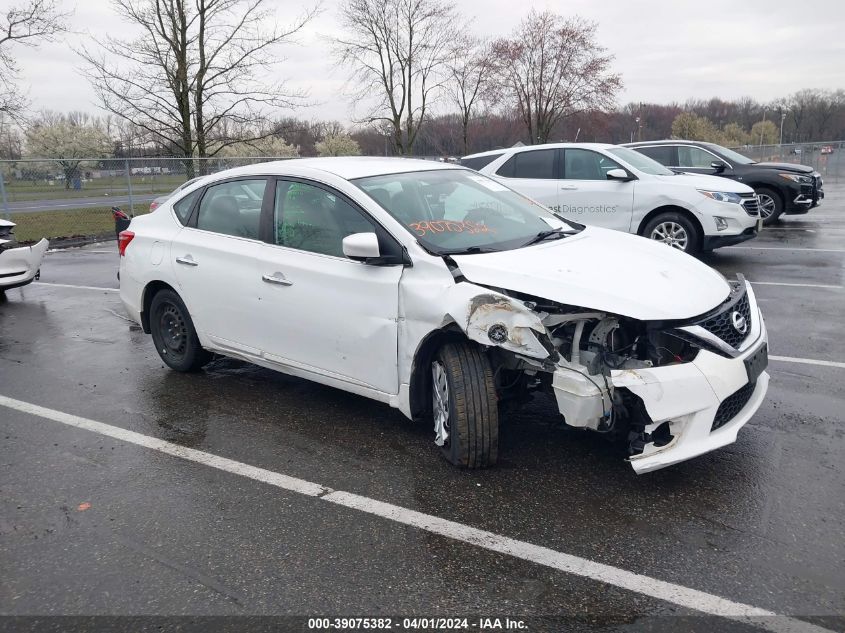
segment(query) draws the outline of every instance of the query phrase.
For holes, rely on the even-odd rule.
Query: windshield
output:
[[[508,250],[524,246],[542,233],[557,229],[564,231],[581,230],[581,225],[567,222],[552,213],[546,208],[513,191],[496,181],[468,169],[451,169],[403,173],[357,179],[352,181],[377,202],[406,228],[429,251],[439,254]]]
[[[674,175],[674,173],[656,161],[632,149],[621,147],[616,147],[608,150],[608,152],[620,158],[630,166],[645,174],[654,175]]]
[[[753,164],[755,161],[739,153],[724,147],[714,144],[707,144],[708,147],[720,153],[730,162],[736,164]]]

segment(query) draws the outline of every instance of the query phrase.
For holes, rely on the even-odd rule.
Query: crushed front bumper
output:
[[[44,255],[48,249],[49,243],[46,239],[42,239],[35,245],[4,249],[0,251],[0,291],[25,285],[32,282],[38,272]]]

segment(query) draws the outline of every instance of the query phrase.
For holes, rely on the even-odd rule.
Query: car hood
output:
[[[595,227],[587,227],[579,234],[525,248],[499,252],[452,256],[465,278],[473,283],[527,294],[561,303],[612,313],[645,321],[686,319],[705,313],[722,303],[730,292],[730,286],[722,275],[694,258],[673,248],[641,237]]]
[[[804,165],[791,163],[762,162],[754,164],[754,167],[758,167],[776,170],[805,174],[811,174],[814,170],[812,167]]]
[[[688,173],[680,173],[680,174],[661,176],[654,176],[667,184],[686,186],[714,191],[728,192],[741,194],[744,193],[753,193],[753,189],[743,183],[730,179],[722,177],[704,174]]]

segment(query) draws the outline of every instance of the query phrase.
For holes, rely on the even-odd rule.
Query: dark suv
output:
[[[789,163],[757,162],[732,150],[712,143],[678,140],[665,140],[625,144],[639,152],[676,171],[722,176],[743,182],[754,189],[760,199],[760,213],[766,226],[775,223],[782,214],[802,214],[819,205],[824,197],[822,177],[812,167]]]

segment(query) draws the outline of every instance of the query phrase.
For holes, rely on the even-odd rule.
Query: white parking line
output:
[[[689,588],[490,532],[459,523],[348,492],[335,491],[319,484],[253,466],[118,427],[0,395],[0,406],[106,436],[257,481],[288,491],[316,498],[445,537],[575,575],[622,588],[697,611],[753,625],[780,633],[830,633],[830,631],[807,622]]]
[[[787,286],[792,287],[805,287],[829,289],[842,289],[844,286],[835,285],[813,284],[797,283],[775,282],[765,282],[751,281],[752,284],[757,285]]]
[[[800,251],[824,252],[833,253],[845,253],[845,249],[825,249],[801,247],[766,247],[744,246],[729,246],[724,249],[762,250]]]
[[[791,363],[806,364],[830,367],[845,369],[845,362],[839,362],[793,357],[776,356],[770,355],[767,357],[772,360]]]
[[[75,289],[90,290],[112,292],[119,292],[119,289],[113,288],[88,286],[46,282],[33,282],[33,285],[50,286],[68,288]]]

